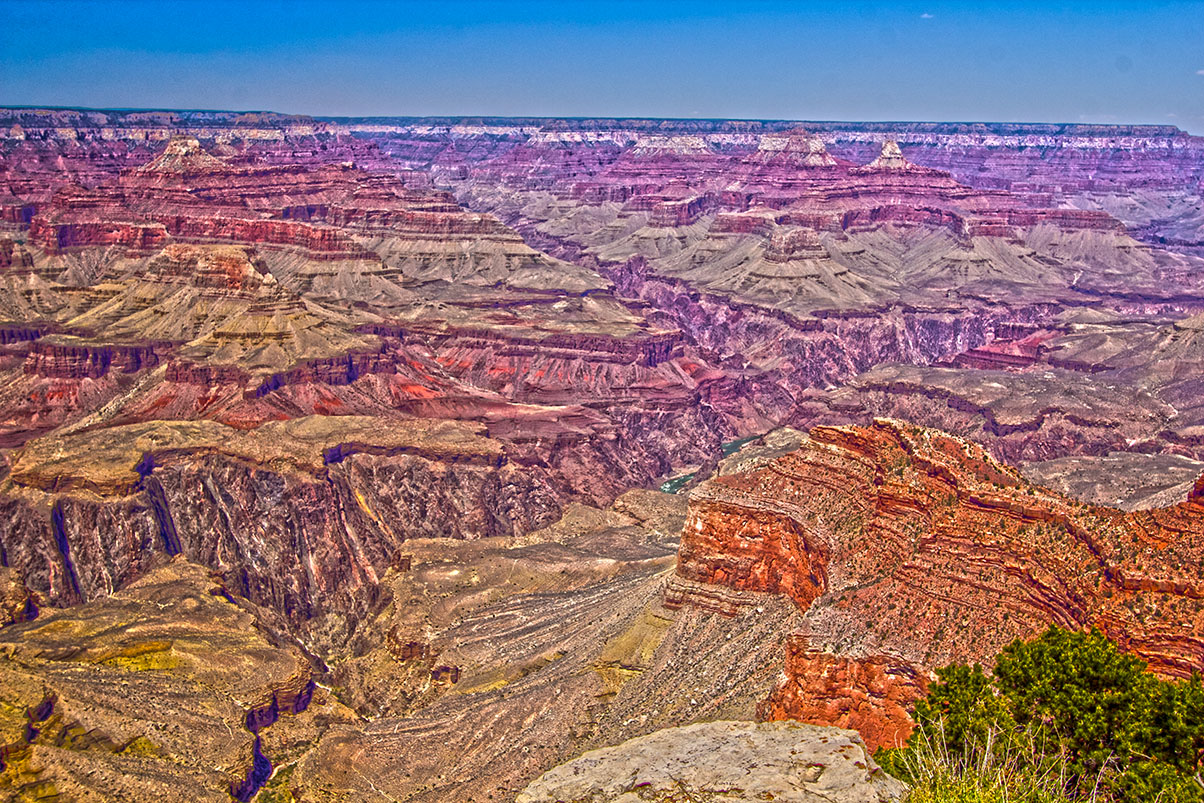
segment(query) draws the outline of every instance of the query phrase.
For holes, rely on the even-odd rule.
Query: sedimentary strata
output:
[[[34,620],[0,630],[0,790],[13,800],[34,800],[57,796],[76,800],[137,799],[220,801],[253,799],[276,765],[288,763],[334,724],[355,722],[355,715],[314,684],[316,669],[301,651],[274,632],[260,610],[235,597],[206,570],[178,559],[162,565],[107,599],[61,611],[49,611]]]
[[[1204,642],[1197,636],[1204,611],[1204,586],[1197,570],[1201,549],[1199,483],[1176,505],[1130,512],[1084,503],[1033,484],[970,442],[901,422],[881,419],[866,427],[815,427],[795,451],[758,460],[708,481],[692,493],[677,569],[681,582],[668,588],[667,601],[734,613],[746,601],[710,591],[711,587],[789,596],[805,615],[806,626],[785,645],[786,679],[760,710],[769,718],[793,717],[857,727],[872,744],[893,744],[911,730],[906,707],[925,690],[928,670],[952,661],[988,662],[1010,639],[1030,636],[1052,623],[1071,628],[1098,627],[1163,674],[1184,677],[1204,666]]]

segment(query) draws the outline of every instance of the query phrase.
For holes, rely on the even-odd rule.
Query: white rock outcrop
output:
[[[730,803],[773,800],[779,803],[895,803],[903,799],[907,787],[876,765],[856,731],[790,722],[767,723],[720,721],[666,729],[610,747],[591,751],[544,774],[519,794],[515,803],[668,803],[682,800]]]

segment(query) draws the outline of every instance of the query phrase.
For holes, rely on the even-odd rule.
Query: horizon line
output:
[[[368,120],[455,120],[480,119],[503,120],[595,120],[618,121],[793,123],[814,124],[866,124],[877,125],[926,124],[976,126],[995,126],[1000,125],[1120,128],[1129,127],[1170,128],[1190,136],[1200,136],[1172,122],[1161,123],[1141,122],[1112,122],[1016,120],[862,119],[812,119],[781,117],[716,117],[708,116],[686,117],[661,117],[641,115],[534,115],[512,114],[397,114],[328,115],[299,112],[284,112],[268,109],[198,108],[174,107],[98,106],[36,104],[0,104],[0,110],[31,110],[127,113],[155,112],[231,114],[268,114],[325,121]]]

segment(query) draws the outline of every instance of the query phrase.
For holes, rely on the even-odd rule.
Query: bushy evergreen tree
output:
[[[995,692],[992,681],[978,664],[971,666],[954,664],[935,670],[940,681],[932,686],[927,697],[917,702],[914,719],[929,728],[929,737],[940,741],[945,752],[951,755],[963,755],[984,749],[1001,733],[1012,731],[1009,712],[1002,697]]]
[[[1145,662],[1121,650],[1096,629],[1087,634],[1053,627],[1034,640],[1009,643],[998,657],[992,677],[979,666],[951,665],[937,671],[938,680],[915,708],[917,730],[907,748],[881,754],[888,768],[911,776],[922,751],[924,760],[955,763],[963,769],[985,770],[994,761],[1007,760],[1013,780],[1027,773],[1044,797],[1055,777],[1061,794],[1070,799],[1111,799],[1128,803],[1204,803],[1204,687],[1198,674],[1187,681],[1165,681],[1147,672]]]

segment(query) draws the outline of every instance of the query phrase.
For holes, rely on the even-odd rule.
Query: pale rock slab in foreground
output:
[[[666,803],[679,800],[728,802],[773,800],[783,803],[894,803],[903,799],[907,787],[876,765],[856,731],[802,724],[790,721],[767,723],[720,721],[666,729],[610,747],[591,751],[544,774],[519,794],[515,803]]]

